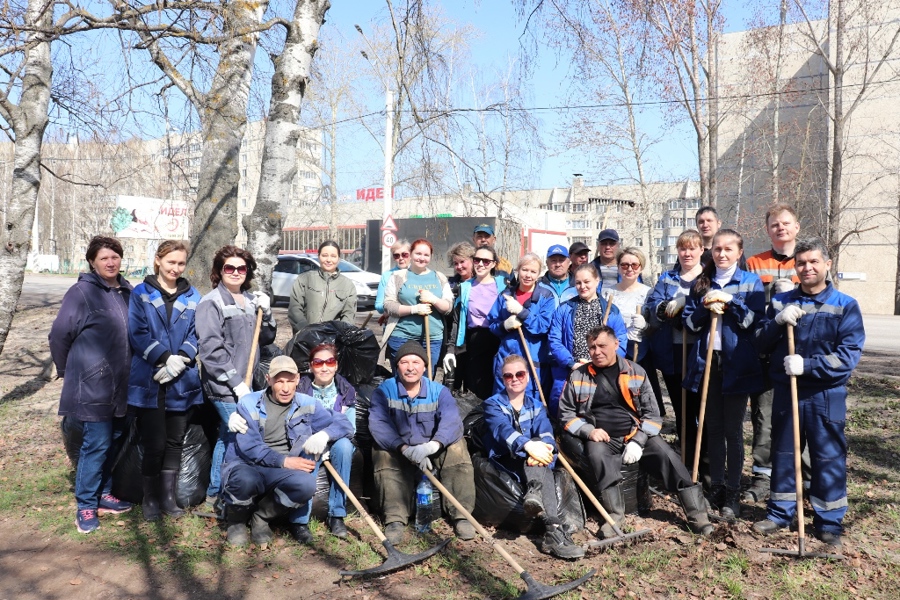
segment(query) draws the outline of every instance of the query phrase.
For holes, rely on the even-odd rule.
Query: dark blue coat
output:
[[[523,464],[528,455],[524,450],[524,445],[531,440],[538,440],[556,446],[552,425],[542,404],[532,393],[526,393],[522,408],[519,414],[519,430],[514,426],[513,409],[506,390],[492,396],[483,402],[485,425],[483,442],[490,458],[513,457],[521,459]]]
[[[754,332],[764,314],[765,306],[765,292],[760,278],[755,274],[743,271],[738,268],[729,282],[723,288],[712,280],[710,290],[722,290],[732,295],[733,299],[719,318],[719,327],[721,332],[723,361],[722,394],[752,394],[766,390],[767,383],[755,344]],[[683,384],[684,388],[694,392],[699,391],[705,367],[709,335],[711,312],[704,306],[703,297],[691,291],[682,314],[683,323],[688,330],[698,335],[698,341],[694,344],[693,359],[688,359],[688,370]]]
[[[165,408],[169,411],[184,411],[191,406],[202,403],[203,399],[198,369],[195,360],[199,348],[195,327],[195,312],[202,295],[193,287],[178,297],[172,308],[171,320],[167,316],[167,311],[161,291],[143,282],[135,286],[129,309],[129,337],[133,352],[128,390],[128,404],[142,408],[157,408],[160,385],[152,377],[169,356],[180,352],[193,361],[180,376],[165,386]]]
[[[653,363],[663,374],[670,375],[678,373],[681,368],[680,364],[676,365],[674,359],[673,336],[673,329],[684,330],[680,314],[672,318],[659,319],[658,308],[661,304],[666,304],[675,298],[675,294],[680,288],[681,275],[680,270],[671,270],[660,275],[658,282],[648,295],[645,304],[645,315],[649,310],[648,328],[650,351],[653,358]],[[690,350],[693,344],[688,337],[688,356],[691,356]]]
[[[555,418],[560,396],[571,371],[575,363],[575,359],[572,353],[574,346],[574,317],[577,303],[581,301],[580,297],[575,297],[561,304],[554,312],[548,336],[551,356],[553,383],[551,394],[547,400],[551,417]],[[610,309],[607,325],[615,331],[619,344],[618,355],[625,357],[628,344],[626,327],[618,309],[613,305]],[[605,312],[607,304],[606,298],[599,296],[601,311]]]
[[[92,272],[79,275],[78,280],[66,293],[49,335],[51,355],[57,369],[58,376],[64,379],[60,401],[59,414],[90,422],[101,422],[126,415],[128,382],[131,359],[131,349],[128,337],[128,304],[132,289],[131,284],[119,275],[120,288],[110,288],[100,276]]]
[[[395,451],[404,445],[418,445],[434,440],[446,447],[460,440],[463,433],[463,425],[456,402],[448,389],[442,385],[423,377],[418,397],[409,398],[395,376],[384,381],[373,393],[369,413],[369,424],[371,435],[381,449]]]

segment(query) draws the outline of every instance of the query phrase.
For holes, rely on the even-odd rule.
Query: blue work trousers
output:
[[[355,448],[349,438],[341,438],[329,447],[330,462],[344,482],[349,486],[352,458]],[[343,518],[347,516],[346,505],[346,495],[335,482],[331,481],[329,486],[328,507],[328,516]],[[291,523],[308,524],[312,508],[312,497],[308,502],[292,511],[289,519]],[[321,466],[321,461],[318,461],[313,476],[318,476],[318,470]]]
[[[304,505],[313,496],[316,486],[315,474],[293,469],[236,463],[228,465],[225,471],[222,494],[226,505],[250,506],[255,501],[268,494],[273,494],[277,503],[289,509]]]
[[[75,495],[78,509],[98,509],[100,496],[111,493],[112,485],[111,473],[113,464],[122,444],[128,421],[126,417],[121,417],[99,422],[83,422],[83,436],[75,478]]]
[[[846,457],[847,447],[845,431],[847,387],[839,387],[822,391],[805,393],[799,397],[800,447],[806,444],[810,455],[812,474],[810,489],[810,501],[815,512],[814,525],[815,530],[841,534],[842,520],[848,509],[846,483]],[[786,385],[776,385],[774,389],[772,420],[772,466],[771,489],[767,518],[782,526],[790,524],[796,512],[796,497],[792,414],[790,390]]]

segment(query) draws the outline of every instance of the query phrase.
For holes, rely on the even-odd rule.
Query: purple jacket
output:
[[[101,422],[125,415],[130,367],[132,353],[128,335],[128,306],[133,286],[119,275],[120,288],[111,288],[94,272],[80,274],[77,282],[66,293],[49,335],[50,350],[59,377],[64,379],[58,414],[90,422]]]

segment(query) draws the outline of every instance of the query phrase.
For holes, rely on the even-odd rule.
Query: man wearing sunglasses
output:
[[[473,511],[475,502],[475,493],[472,463],[463,436],[463,424],[454,398],[446,387],[425,377],[426,353],[419,341],[406,341],[395,353],[397,374],[380,385],[373,393],[369,415],[370,432],[375,443],[372,450],[376,489],[384,515],[384,534],[392,544],[397,545],[403,540],[411,513],[410,508],[416,485],[423,477],[420,468],[439,471],[441,481],[466,510]],[[463,540],[475,538],[475,529],[445,497],[442,508],[453,523],[457,537]]]
[[[566,454],[590,466],[596,488],[601,492],[601,504],[620,527],[625,517],[625,501],[620,485],[622,465],[640,462],[643,469],[661,480],[666,490],[677,493],[686,514],[690,530],[705,536],[711,534],[714,528],[709,522],[701,484],[693,484],[689,473],[679,457],[659,435],[662,423],[652,388],[644,370],[640,365],[617,355],[619,343],[614,330],[607,326],[599,326],[586,335],[591,362],[573,369],[565,387],[559,405],[560,422],[564,427],[561,442]],[[615,536],[615,531],[607,522],[600,529],[605,539]]]
[[[542,552],[564,559],[576,559],[584,556],[584,550],[573,542],[560,519],[553,469],[556,461],[556,446],[551,423],[540,400],[536,399],[533,391],[529,393],[529,375],[525,359],[518,354],[511,354],[504,359],[501,371],[504,390],[483,401],[485,425],[481,436],[490,461],[512,474],[517,480],[527,486],[523,502],[524,511],[528,516],[542,518],[546,530],[541,547]]]
[[[287,514],[290,509],[306,505],[316,490],[316,466],[329,444],[353,434],[353,427],[345,415],[325,407],[311,396],[295,392],[299,381],[299,370],[291,357],[278,356],[271,361],[266,379],[268,385],[265,390],[248,394],[242,397],[229,423],[236,431],[235,441],[227,451],[222,474],[226,513],[228,544],[241,547],[247,543],[246,521],[250,518],[252,541],[259,545],[271,542],[274,537],[268,523]]]

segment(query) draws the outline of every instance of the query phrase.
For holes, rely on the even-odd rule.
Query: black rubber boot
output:
[[[225,512],[227,528],[227,540],[228,544],[236,547],[246,546],[248,542],[247,523],[250,513],[250,508],[246,506],[231,505],[227,505]]]
[[[563,559],[572,560],[582,558],[585,554],[584,549],[574,543],[574,542],[559,523],[545,523],[546,531],[542,540],[541,551],[547,554]]]
[[[699,483],[682,489],[678,491],[678,496],[687,518],[687,524],[691,531],[705,537],[709,536],[714,530],[714,526],[710,523],[707,511],[707,505],[703,495],[702,484]]]
[[[178,518],[184,515],[184,510],[178,506],[176,499],[176,490],[178,471],[163,470],[160,475],[162,491],[160,501],[160,505],[162,512],[171,517]]]
[[[142,510],[145,521],[156,521],[160,519],[161,515],[159,503],[160,477],[158,476],[143,476],[142,480],[143,484],[143,491]]]
[[[601,492],[601,503],[603,507],[609,514],[612,519],[620,529],[625,517],[625,507],[624,498],[620,486],[617,484],[606,489]],[[614,528],[604,519],[604,523],[601,527],[601,532],[605,540],[617,536]]]
[[[767,500],[770,494],[770,476],[762,474],[755,474],[749,487],[742,493],[742,499],[747,502],[755,503]]]
[[[711,486],[709,494],[709,504],[712,511],[720,511],[725,504],[726,494],[726,487],[722,484],[721,484]]]
[[[523,508],[526,515],[534,518],[544,512],[543,499],[543,486],[541,481],[537,480],[530,480],[527,484],[527,489],[523,503]]]
[[[272,494],[267,494],[259,501],[258,506],[250,519],[251,535],[252,542],[258,545],[262,545],[270,543],[274,538],[274,534],[271,529],[269,524],[274,520],[287,513],[289,509],[277,503]]]
[[[741,507],[740,500],[741,492],[739,488],[732,489],[728,488],[726,492],[724,505],[721,507],[720,512],[721,517],[728,520],[734,520],[740,518],[741,514]]]

